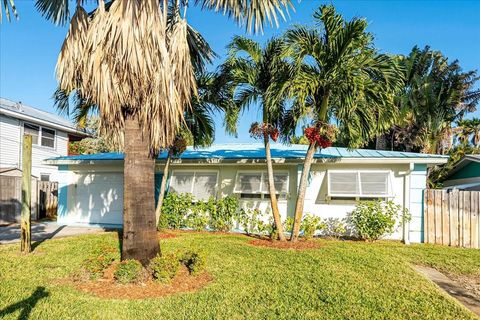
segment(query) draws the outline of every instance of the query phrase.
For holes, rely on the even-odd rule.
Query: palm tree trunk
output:
[[[303,214],[304,205],[307,183],[308,178],[316,147],[315,143],[310,143],[306,156],[298,190],[297,200],[296,204],[294,220],[293,228],[290,240],[293,242],[297,241],[299,236],[300,226]]]
[[[155,213],[156,217],[156,226],[158,227],[159,222],[161,213],[161,210],[166,190],[166,185],[167,179],[169,172],[169,167],[171,162],[172,154],[169,150],[168,154],[164,168],[163,173],[160,190],[159,192],[157,205]]]
[[[387,138],[386,134],[384,134],[376,136],[376,144],[375,149],[378,150],[386,150],[387,148]]]
[[[125,140],[124,179],[124,208],[123,223],[122,260],[131,259],[139,260],[145,266],[151,259],[160,253],[159,240],[158,242],[155,220],[154,187],[154,175],[155,161],[150,155],[149,141],[143,134],[138,119],[134,116],[129,115],[125,121]]]
[[[274,219],[275,226],[278,234],[278,239],[281,241],[286,241],[283,229],[281,218],[279,211],[274,182],[273,167],[270,148],[270,141],[268,133],[264,133],[264,140],[266,157],[269,188],[270,199],[272,211]]]

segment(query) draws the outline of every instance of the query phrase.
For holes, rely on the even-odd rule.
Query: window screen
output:
[[[388,195],[388,180],[389,174],[386,172],[381,172],[377,173],[373,172],[361,172],[360,177],[362,193],[364,195]]]
[[[191,193],[195,199],[200,200],[205,200],[212,196],[215,196],[216,192],[217,178],[217,172],[176,171],[174,171],[170,179],[170,191],[178,193]]]
[[[355,195],[359,194],[360,190],[359,191],[358,172],[330,172],[329,177],[330,193],[337,195]]]
[[[288,173],[274,173],[274,183],[275,189],[277,193],[288,193]],[[268,175],[269,174],[265,172],[263,176],[264,183],[262,185],[262,192],[267,193],[269,192]]]
[[[32,136],[32,144],[38,145],[39,133],[40,128],[37,126],[30,124],[25,123],[24,126],[24,134],[27,134]]]
[[[55,144],[54,145],[55,139],[55,132],[56,131],[45,128],[42,128],[41,143],[42,146],[51,147],[49,148],[54,148]]]
[[[344,172],[338,171],[328,171],[328,195],[334,197],[382,197],[389,196],[391,191],[390,182],[390,172],[384,171],[348,171]]]
[[[237,175],[237,179],[235,189],[236,192],[247,193],[256,193],[260,192],[262,177],[262,173],[260,172],[256,172],[252,173],[240,173]]]

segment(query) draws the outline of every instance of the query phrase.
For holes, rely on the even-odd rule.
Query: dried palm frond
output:
[[[69,51],[73,47],[65,46],[58,60],[58,69],[67,71],[57,73],[62,89],[68,85],[74,85],[79,88],[85,97],[99,106],[102,132],[111,134],[121,139],[125,117],[134,116],[139,120],[145,137],[149,139],[151,150],[155,153],[172,143],[179,125],[182,120],[184,108],[190,104],[191,94],[195,84],[187,39],[187,28],[185,20],[179,21],[168,38],[166,28],[165,7],[161,7],[158,0],[116,0],[106,12],[103,0],[99,0],[99,6],[90,23],[80,59]],[[69,65],[77,63],[81,66],[82,76],[79,83],[75,83]],[[73,35],[80,31],[78,24],[72,23]]]
[[[58,58],[56,70],[57,77],[59,80],[59,86],[66,91],[71,91],[76,88],[81,84],[81,75],[82,77],[81,62],[84,50],[88,28],[88,16],[86,11],[81,6],[77,6],[76,12],[72,18],[69,30],[63,44]],[[67,61],[70,63],[60,63],[63,61]]]

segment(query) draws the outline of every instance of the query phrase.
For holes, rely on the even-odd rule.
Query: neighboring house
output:
[[[413,217],[406,235],[414,242],[422,242],[423,226],[422,193],[426,186],[427,166],[446,163],[448,156],[372,150],[336,148],[332,147],[316,153],[306,194],[305,212],[325,218],[344,218],[354,207],[358,199],[389,199],[409,209]],[[269,212],[269,205],[264,148],[262,144],[250,143],[246,144],[224,144],[196,150],[189,147],[181,156],[172,163],[169,180],[169,192],[191,193],[198,199],[236,195],[243,207],[258,208]],[[64,224],[94,224],[106,226],[121,226],[123,210],[123,153],[107,153],[54,158],[44,163],[59,167],[59,195],[58,222]],[[308,146],[272,144],[276,186],[279,196],[279,206],[283,219],[293,215],[303,160]],[[160,183],[166,153],[159,155],[156,167],[156,188]],[[392,236],[397,239],[402,237],[401,231]]]
[[[0,98],[0,167],[4,175],[8,175],[9,169],[22,169],[22,152],[23,134],[32,134],[32,175],[33,175],[44,181],[57,181],[57,168],[45,165],[42,161],[48,158],[68,155],[68,146],[70,141],[77,141],[88,135],[86,133],[78,130],[69,120],[54,114],[50,113],[25,105],[20,102],[14,102],[6,99]]]
[[[456,189],[468,191],[480,191],[480,155],[465,155],[464,158],[457,162],[453,168],[449,171],[443,183],[445,189]]]

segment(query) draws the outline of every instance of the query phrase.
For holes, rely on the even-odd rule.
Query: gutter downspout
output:
[[[410,211],[409,201],[410,203],[410,175],[414,168],[414,163],[409,163],[409,169],[405,172],[400,172],[399,175],[403,177],[403,205],[404,213],[406,210]],[[402,242],[406,245],[410,245],[410,240],[409,236],[410,230],[410,222],[404,220],[402,215]]]

